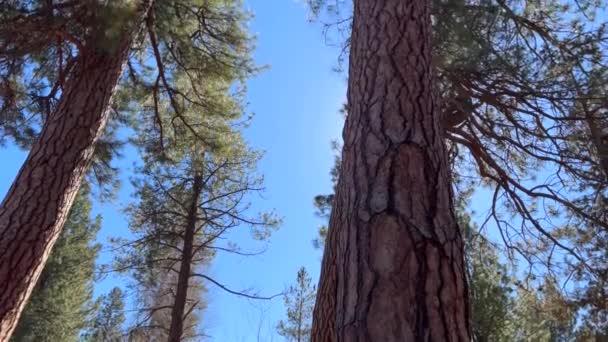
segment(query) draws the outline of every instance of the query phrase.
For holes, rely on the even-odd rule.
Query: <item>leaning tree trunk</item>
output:
[[[168,338],[168,342],[180,342],[183,334],[183,329],[185,317],[185,309],[188,296],[189,285],[189,281],[191,277],[191,272],[193,256],[195,234],[198,210],[198,202],[203,186],[203,177],[200,175],[195,175],[192,190],[192,197],[188,215],[187,224],[184,234],[184,241],[180,258],[180,267],[177,286],[174,303],[172,309],[172,314],[170,328]]]
[[[64,87],[61,98],[55,110],[45,121],[40,136],[32,148],[25,162],[0,206],[0,342],[8,340],[33,289],[55,242],[62,228],[93,154],[95,143],[102,134],[109,115],[108,107],[117,84],[136,30],[129,32],[111,49],[98,49],[93,46],[84,48]],[[146,13],[152,1],[143,1],[142,14]]]
[[[101,134],[108,117],[107,108],[121,70],[125,54],[116,55],[96,54],[92,53],[82,55],[66,87],[56,110],[47,119],[40,135],[0,207],[0,341],[7,341],[47,259],[52,247],[62,228],[94,150],[94,144]]]
[[[348,114],[344,130],[344,145],[338,186],[331,217],[314,317],[312,341],[321,342],[354,341],[469,341],[467,292],[463,256],[463,243],[452,206],[449,168],[431,63],[431,32],[430,1],[416,0],[355,0],[349,71]]]

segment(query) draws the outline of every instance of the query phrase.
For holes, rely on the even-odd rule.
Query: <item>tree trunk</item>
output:
[[[304,295],[305,297],[304,291],[301,291],[302,287],[300,287],[300,296],[298,306],[298,314],[297,335],[297,342],[302,342],[303,334],[303,328],[302,330],[303,322],[303,307]]]
[[[587,114],[585,120],[587,124],[591,138],[591,140],[595,148],[597,155],[598,163],[601,169],[604,174],[605,179],[608,180],[608,133],[604,132],[604,130],[601,124],[602,122],[595,118],[596,112]]]
[[[431,63],[431,34],[430,1],[380,0],[355,0],[349,72],[348,112],[344,130],[344,145],[338,186],[331,217],[314,317],[312,340],[317,342],[358,341],[469,341],[467,290],[463,257],[463,242],[452,207],[449,167]]]
[[[93,46],[82,51],[72,73],[66,83],[60,100],[55,110],[45,121],[40,136],[32,148],[25,162],[0,206],[0,342],[8,340],[37,281],[52,248],[62,228],[93,154],[95,144],[101,135],[108,119],[109,105],[117,84],[133,38],[136,32],[127,32],[113,49],[97,49]],[[146,13],[152,1],[143,1],[142,14]]]
[[[180,342],[183,332],[184,316],[186,304],[188,296],[189,282],[191,275],[191,270],[196,226],[197,218],[198,202],[203,186],[203,177],[200,175],[196,175],[193,184],[191,205],[189,209],[187,226],[184,235],[184,241],[182,249],[180,267],[176,292],[174,303],[172,309],[172,314],[169,334],[168,339],[169,342]]]

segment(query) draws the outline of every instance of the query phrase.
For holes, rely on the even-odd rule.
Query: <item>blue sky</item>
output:
[[[209,272],[217,280],[235,289],[254,289],[264,296],[279,293],[290,283],[294,281],[299,267],[306,266],[316,282],[319,273],[321,253],[313,248],[311,242],[321,221],[314,216],[312,200],[315,195],[330,191],[329,171],[334,159],[329,142],[341,135],[342,120],[339,110],[345,99],[346,86],[345,77],[332,71],[337,62],[338,51],[324,44],[320,25],[308,22],[308,11],[304,3],[293,0],[246,0],[246,6],[256,15],[249,28],[257,37],[256,62],[271,67],[248,83],[247,110],[256,114],[253,124],[245,134],[253,147],[266,152],[259,169],[265,178],[266,190],[262,198],[256,196],[254,206],[260,209],[275,209],[283,219],[283,226],[272,237],[263,255],[252,257],[218,256]],[[277,321],[285,315],[282,299],[277,298],[269,302],[252,301],[236,297],[209,285],[209,306],[203,317],[204,326],[212,341],[257,341],[258,330],[262,341],[282,341],[279,336],[271,336]],[[122,210],[132,199],[128,180],[132,172],[136,154],[128,147],[124,152],[124,157],[114,164],[121,169],[122,187],[116,200],[109,203],[95,203],[94,213],[103,215],[103,226],[98,238],[103,243],[110,236],[126,236],[128,229]],[[0,196],[4,196],[27,154],[12,145],[1,150],[3,165],[0,171]],[[111,287],[125,284],[123,279],[110,276],[97,285],[96,294],[107,292]],[[251,243],[246,234],[236,234],[232,237],[245,248],[261,247]],[[110,255],[104,252],[100,261],[109,261]]]
[[[314,216],[312,200],[315,195],[330,191],[329,171],[334,160],[329,142],[341,135],[342,120],[339,110],[345,100],[346,84],[343,76],[332,71],[337,62],[338,50],[324,45],[320,26],[307,22],[308,12],[304,4],[291,0],[270,1],[266,0],[250,0],[245,3],[256,14],[250,29],[257,37],[256,61],[260,64],[269,64],[271,68],[248,83],[248,109],[256,114],[252,127],[247,132],[247,138],[254,147],[265,151],[265,156],[260,165],[260,171],[264,174],[267,188],[263,198],[255,204],[261,208],[275,208],[283,218],[283,227],[272,236],[267,253],[251,258],[220,256],[216,259],[211,271],[216,278],[236,288],[253,288],[264,294],[280,293],[288,283],[294,281],[299,267],[306,266],[316,282],[319,273],[321,253],[313,249],[311,242],[321,221]],[[210,306],[206,313],[207,332],[217,341],[257,341],[258,325],[262,324],[261,341],[270,341],[270,332],[284,313],[282,300],[278,298],[269,303],[248,301],[210,288]],[[274,335],[275,342],[282,340]]]

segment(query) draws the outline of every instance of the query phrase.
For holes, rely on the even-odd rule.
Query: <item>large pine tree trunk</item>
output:
[[[203,186],[203,177],[200,175],[195,175],[192,190],[192,197],[191,204],[189,209],[187,226],[184,235],[184,242],[182,248],[180,259],[181,259],[177,286],[174,303],[172,309],[171,323],[168,338],[168,342],[180,342],[182,337],[185,317],[185,309],[188,297],[189,282],[191,273],[195,234],[198,209],[198,202]]]
[[[8,341],[23,308],[38,279],[51,250],[62,228],[93,154],[95,143],[102,134],[109,115],[109,106],[136,30],[129,32],[110,49],[98,49],[93,46],[82,51],[74,68],[65,84],[62,96],[55,110],[45,121],[40,136],[32,148],[25,162],[0,206],[0,342]],[[142,1],[142,17],[146,13],[152,1]]]
[[[467,293],[463,255],[463,242],[452,208],[449,168],[432,70],[430,0],[355,0],[349,71],[348,114],[345,126],[343,156],[335,202],[331,217],[314,317],[312,341],[321,342],[354,341],[469,341]]]

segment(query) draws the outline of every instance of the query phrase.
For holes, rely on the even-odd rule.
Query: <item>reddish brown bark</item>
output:
[[[108,118],[108,108],[128,53],[132,38],[136,32],[127,32],[124,38],[112,49],[98,49],[91,47],[82,51],[71,74],[66,83],[60,100],[55,110],[46,120],[39,138],[33,146],[25,162],[0,206],[0,342],[8,341],[23,308],[40,274],[65,221],[93,153],[95,144],[101,135]],[[142,15],[146,13],[151,1],[142,1]]]
[[[185,317],[185,308],[188,297],[189,281],[191,277],[191,273],[194,245],[199,199],[203,186],[203,177],[200,175],[195,175],[192,191],[192,198],[189,210],[187,224],[184,234],[184,241],[180,258],[180,267],[174,303],[172,309],[172,314],[170,328],[168,338],[168,342],[180,342],[183,334],[183,328]]]
[[[431,63],[431,36],[430,1],[378,0],[355,0],[349,71],[348,114],[344,130],[344,146],[338,186],[331,217],[314,317],[312,341],[469,341],[467,293],[463,257],[463,243],[452,207],[449,169]]]

